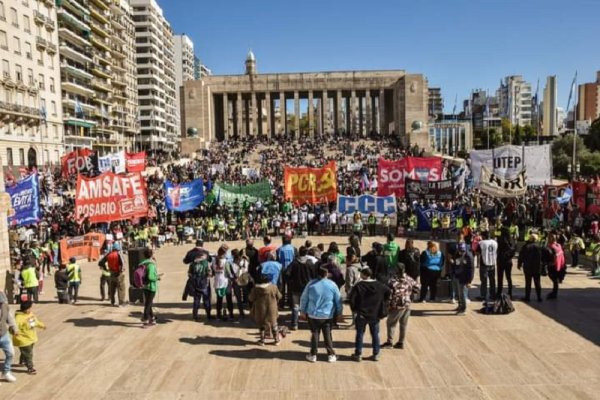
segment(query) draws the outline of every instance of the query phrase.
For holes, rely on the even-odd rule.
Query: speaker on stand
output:
[[[137,267],[144,259],[144,255],[145,247],[139,247],[135,248],[128,248],[128,262],[129,280],[130,284],[129,289],[129,303],[138,303],[143,304],[143,289],[134,287],[133,285],[134,277],[134,272]]]

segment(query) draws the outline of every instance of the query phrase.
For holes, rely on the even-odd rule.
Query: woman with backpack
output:
[[[551,280],[553,284],[552,292],[547,295],[547,299],[556,299],[558,294],[559,285],[563,280],[565,275],[566,267],[564,252],[562,246],[558,243],[555,232],[548,235],[548,244],[545,253],[547,255],[546,264],[547,264],[548,276]]]

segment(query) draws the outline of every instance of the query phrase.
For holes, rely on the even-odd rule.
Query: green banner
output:
[[[254,184],[246,185],[232,185],[221,183],[214,183],[213,192],[220,204],[232,204],[238,201],[238,204],[242,204],[245,200],[249,202],[255,202],[259,199],[266,201],[270,201],[272,197],[270,183],[265,181]]]

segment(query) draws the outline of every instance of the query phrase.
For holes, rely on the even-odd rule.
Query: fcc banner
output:
[[[474,150],[470,151],[471,166],[473,181],[476,186],[479,182],[483,165],[487,166],[493,173],[505,179],[515,176],[524,169],[527,171],[527,185],[540,186],[552,183],[551,145],[540,145],[538,146],[504,146],[489,150]]]
[[[6,187],[6,192],[10,195],[11,201],[11,207],[14,213],[8,216],[8,221],[9,225],[20,227],[24,225],[37,224],[41,217],[39,191],[39,184],[38,175],[34,173],[11,187]]]
[[[440,207],[436,208],[425,208],[420,206],[416,206],[415,210],[417,218],[417,231],[430,231],[432,228],[432,221],[435,216],[437,216],[440,222],[445,215],[450,215],[450,228],[453,229],[456,227],[456,221],[458,217],[463,215],[463,208],[451,210]]]
[[[482,192],[493,197],[504,198],[517,197],[525,195],[527,189],[526,174],[525,170],[520,171],[517,175],[509,179],[505,179],[489,170],[487,166],[483,166],[481,172],[479,187]]]
[[[341,214],[352,214],[358,211],[364,216],[373,213],[379,219],[385,215],[391,215],[396,213],[396,200],[395,196],[387,196],[383,197],[370,195],[352,196],[345,196],[339,195],[337,201],[337,212]]]
[[[106,173],[94,178],[90,178],[79,176],[77,182],[77,188],[75,202],[75,214],[77,218],[87,217],[91,223],[98,223],[146,217],[148,213],[148,206],[145,180],[140,173],[121,175]]]
[[[168,210],[182,212],[195,209],[204,199],[203,187],[203,183],[202,179],[197,179],[190,182],[183,183],[178,185],[166,180],[164,186],[166,195],[165,200],[166,206]]]
[[[285,199],[295,201],[301,203],[307,202],[313,204],[318,204],[324,201],[329,202],[334,202],[337,198],[337,190],[336,165],[335,161],[331,161],[322,168],[296,167],[285,167],[284,176]]]
[[[406,157],[396,161],[386,160],[382,158],[378,160],[378,195],[381,196],[395,195],[397,197],[405,197],[405,179],[409,178],[422,181],[437,181],[441,179],[442,175],[442,159],[438,157]]]
[[[455,195],[454,182],[450,180],[430,181],[428,182],[407,178],[405,184],[406,198],[411,201],[417,201],[422,199],[427,200],[452,200]]]

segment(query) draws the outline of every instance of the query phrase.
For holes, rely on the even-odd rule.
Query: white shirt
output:
[[[479,242],[479,246],[481,254],[481,258],[484,265],[489,266],[496,266],[497,253],[498,245],[496,241],[492,239],[486,239],[488,240],[483,240]]]

